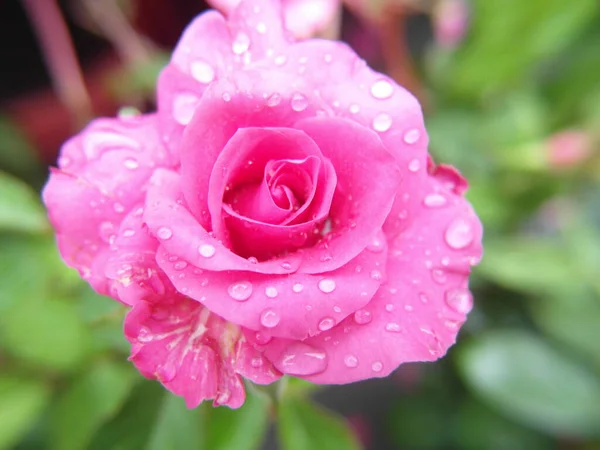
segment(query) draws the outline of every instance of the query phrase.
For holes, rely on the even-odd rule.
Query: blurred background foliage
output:
[[[395,13],[385,19],[398,33],[376,33],[377,23],[344,9],[341,35],[371,63],[413,89],[423,102],[434,158],[458,166],[472,184],[468,195],[485,225],[485,257],[471,279],[477,305],[448,356],[435,364],[406,364],[386,380],[372,380],[347,386],[317,387],[291,378],[267,393],[249,386],[247,403],[238,412],[206,405],[187,411],[182,400],[167,393],[158,383],[143,379],[127,361],[129,347],[122,334],[123,307],[97,295],[60,261],[39,194],[60,144],[73,130],[73,110],[66,109],[49,89],[53,74],[47,74],[25,11],[17,1],[0,2],[1,55],[4,62],[0,102],[0,449],[38,450],[177,449],[239,450],[282,448],[288,450],[337,449],[600,450],[600,10],[597,0],[470,0],[461,38],[448,43],[434,33],[442,17],[431,8],[443,2],[395,1]],[[128,52],[92,10],[84,8],[91,2],[61,2],[90,93],[89,114],[113,115],[124,104],[151,110],[154,80],[183,25],[206,6],[201,1],[118,2],[139,46]],[[399,51],[390,55],[386,45]]]

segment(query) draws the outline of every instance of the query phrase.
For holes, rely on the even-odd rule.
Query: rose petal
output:
[[[303,341],[303,348],[298,348],[298,342],[274,339],[267,344],[265,354],[281,372],[293,374],[300,370],[296,361],[307,361],[307,355],[320,355],[320,366],[314,365],[315,371],[303,376],[312,382],[327,384],[341,384],[369,378],[386,376],[404,362],[429,361],[440,358],[455,341],[458,332],[472,306],[472,299],[467,285],[470,268],[481,256],[481,226],[467,201],[446,190],[442,184],[431,178],[428,187],[421,199],[421,213],[400,235],[387,235],[391,245],[387,269],[387,280],[368,305],[329,331]],[[443,203],[436,197],[437,203],[426,206],[427,199],[431,194],[445,198]]]
[[[62,149],[58,170],[53,170],[42,195],[49,212],[50,219],[57,232],[57,239],[60,252],[67,264],[77,269],[99,293],[108,294],[108,289],[103,264],[97,264],[106,257],[105,253],[114,239],[124,214],[141,202],[144,193],[142,188],[157,165],[169,166],[171,162],[156,133],[156,117],[151,115],[126,119],[98,119],[92,122],[78,135],[66,142]]]
[[[184,397],[189,408],[194,408],[206,399],[214,399],[213,406],[226,405],[232,408],[239,408],[245,400],[245,391],[240,374],[248,375],[256,382],[271,383],[281,376],[266,360],[259,367],[249,364],[253,359],[263,361],[260,354],[247,343],[240,329],[216,316],[204,307],[181,296],[162,298],[161,303],[138,302],[127,315],[125,323],[125,333],[132,346],[131,360],[144,376],[157,379],[170,391]]]

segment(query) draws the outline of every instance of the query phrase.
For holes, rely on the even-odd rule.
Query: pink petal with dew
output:
[[[326,30],[336,20],[336,16],[341,6],[339,0],[283,0],[284,8],[285,25],[296,37],[301,39],[313,37],[318,34]]]
[[[458,332],[472,306],[472,299],[468,287],[468,276],[472,266],[478,262],[482,252],[481,244],[482,230],[479,222],[467,201],[447,190],[434,179],[429,179],[421,199],[421,212],[401,234],[387,236],[390,246],[386,280],[369,304],[330,330],[302,342],[274,339],[265,346],[265,354],[282,373],[301,376],[312,382],[326,384],[342,384],[370,378],[387,376],[402,363],[416,361],[430,361],[440,358],[455,341]]]
[[[267,384],[279,378],[280,374],[247,343],[239,327],[226,322],[199,304],[179,295],[175,295],[158,303],[142,302],[136,303],[125,319],[125,333],[132,346],[131,360],[144,376],[157,379],[170,391],[185,398],[188,408],[194,408],[206,399],[214,399],[213,406],[226,405],[232,408],[239,408],[245,400],[245,391],[241,374],[260,384]]]
[[[81,133],[64,143],[59,160],[59,169],[53,170],[42,194],[49,213],[50,219],[57,232],[57,239],[60,252],[67,264],[77,269],[99,293],[108,294],[108,289],[103,266],[96,261],[106,257],[105,253],[116,238],[116,233],[125,214],[141,202],[144,195],[143,188],[156,166],[169,166],[171,162],[156,133],[156,117],[152,115],[123,119],[98,119],[92,122]]]

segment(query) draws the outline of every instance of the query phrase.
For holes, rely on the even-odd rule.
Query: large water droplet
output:
[[[212,82],[215,76],[215,72],[212,66],[203,60],[196,60],[191,63],[190,67],[190,71],[193,77],[198,81],[205,84]]]
[[[303,111],[304,110],[308,107],[308,100],[303,94],[297,93],[292,96],[291,102],[291,106],[294,111],[299,112]]]
[[[166,240],[171,238],[172,236],[172,231],[170,228],[166,227],[160,227],[157,231],[157,236],[159,239]]]
[[[415,144],[420,138],[420,133],[418,129],[411,129],[405,133],[403,139],[405,143],[410,144],[408,145]]]
[[[328,317],[324,318],[319,322],[318,327],[320,331],[326,331],[332,328],[335,324],[335,320],[332,318]]]
[[[239,55],[245,52],[249,49],[250,43],[250,39],[248,35],[242,32],[239,32],[236,37],[232,45],[232,49],[235,54]]]
[[[374,117],[372,124],[373,129],[379,132],[384,132],[390,129],[392,123],[392,119],[390,115],[386,113],[381,113]]]
[[[233,299],[237,301],[245,301],[249,299],[252,294],[252,286],[251,282],[247,281],[243,281],[237,282],[231,284],[228,288],[228,293],[231,297]]]
[[[393,92],[393,86],[387,79],[382,79],[375,82],[371,87],[371,93],[375,98],[382,99],[386,99],[392,96]]]
[[[450,308],[459,313],[466,314],[470,312],[472,308],[473,304],[471,293],[466,289],[453,289],[446,292],[445,299],[446,303]]]
[[[198,249],[199,254],[205,258],[209,258],[213,256],[216,252],[216,251],[215,247],[209,244],[202,244]]]
[[[173,104],[173,117],[179,124],[183,125],[187,125],[191,120],[195,111],[197,105],[200,99],[194,94],[190,93],[180,93],[174,97]]]
[[[334,280],[325,278],[319,281],[318,286],[319,290],[320,290],[325,293],[330,293],[334,291],[336,287],[336,284]]]
[[[278,313],[272,309],[265,309],[261,314],[261,324],[268,328],[272,328],[278,325],[280,321],[280,317]]]
[[[454,249],[461,249],[466,247],[471,244],[474,238],[473,231],[471,225],[466,219],[458,218],[451,223],[447,229],[445,235],[446,244]]]
[[[323,372],[327,367],[328,362],[327,355],[324,351],[300,342],[295,342],[288,346],[285,350],[274,362],[275,367],[285,374],[292,375],[313,375]]]
[[[356,323],[360,325],[364,325],[370,323],[372,320],[372,314],[370,311],[364,310],[357,310],[354,315],[354,319]]]
[[[447,203],[447,199],[443,195],[435,193],[426,196],[423,201],[424,205],[430,208],[435,208],[443,206]]]
[[[357,357],[355,355],[349,354],[344,357],[344,363],[347,367],[352,368],[353,368],[357,367],[359,362]]]

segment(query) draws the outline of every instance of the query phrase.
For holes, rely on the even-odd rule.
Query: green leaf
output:
[[[200,408],[190,410],[185,405],[184,399],[169,393],[165,396],[160,408],[157,421],[153,427],[147,450],[158,450],[203,449],[203,436],[205,432],[205,427],[202,415],[202,409]]]
[[[51,413],[50,436],[50,449],[63,450],[75,450],[87,448],[95,432],[107,421],[118,412],[129,394],[134,381],[139,377],[131,366],[104,361],[90,368],[90,370],[72,384],[68,388],[59,399]]]
[[[251,450],[258,449],[263,441],[269,422],[269,409],[270,403],[267,397],[258,393],[253,393],[251,389],[247,389],[247,395],[245,403],[241,408],[234,410],[224,407],[212,408],[207,416],[207,441],[206,448],[213,450]]]
[[[516,330],[501,330],[487,333],[459,349],[458,360],[460,372],[466,384],[483,400],[506,415],[547,433],[555,435],[565,435],[577,437],[600,434],[600,381],[584,368],[557,351],[546,342],[528,332]]]
[[[35,150],[15,124],[10,121],[6,116],[0,115],[0,170],[4,170],[30,182],[35,183],[44,178],[45,174],[45,167],[40,163]]]
[[[3,315],[0,319],[0,334],[5,348],[17,358],[33,364],[61,371],[71,370],[84,360],[89,348],[89,331],[80,320],[73,304],[57,300],[50,300],[39,302],[23,299]]]
[[[0,378],[0,449],[9,449],[21,439],[28,431],[36,421],[48,402],[49,396],[49,391],[45,385],[38,381],[28,380],[4,376]]]
[[[329,450],[333,449],[358,450],[361,446],[349,426],[344,420],[333,413],[325,410],[305,400],[292,396],[281,400],[278,406],[278,416],[279,436],[283,450]]]
[[[5,231],[7,230],[20,232],[41,233],[49,231],[50,227],[46,217],[46,213],[40,202],[38,196],[26,184],[4,172],[0,172],[0,231]]]

